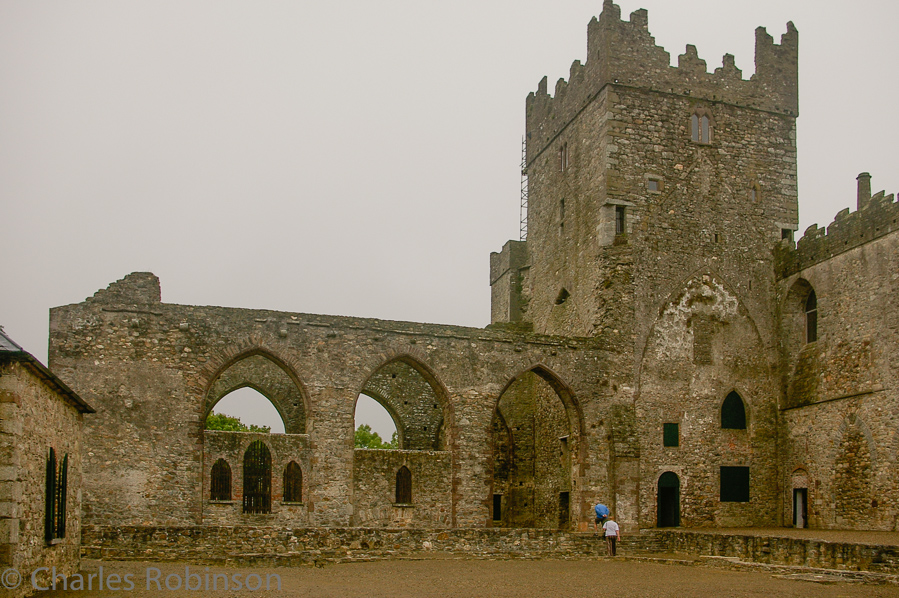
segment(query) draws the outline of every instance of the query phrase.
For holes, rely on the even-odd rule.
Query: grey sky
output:
[[[0,321],[12,338],[45,361],[48,308],[81,300],[131,271],[148,270],[160,276],[164,302],[221,305],[484,326],[489,321],[488,254],[518,235],[519,167],[525,96],[548,74],[551,90],[575,59],[585,60],[587,22],[601,11],[602,2],[461,1],[442,3],[385,0],[378,2],[91,1],[59,2],[1,0],[0,5],[0,197],[5,255],[0,268]],[[874,189],[899,190],[895,143],[899,140],[897,2],[853,1],[620,1],[623,15],[645,6],[652,34],[675,58],[692,42],[713,71],[729,51],[747,79],[753,71],[754,28],[763,24],[778,42],[789,19],[800,31],[799,181],[801,232],[813,221],[825,226],[842,207],[854,207],[856,174],[871,171]]]

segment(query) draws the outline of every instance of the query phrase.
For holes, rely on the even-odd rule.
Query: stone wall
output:
[[[895,474],[899,437],[897,433],[899,406],[899,364],[895,358],[899,337],[899,236],[894,232],[841,252],[780,280],[784,388],[782,478],[784,507],[788,522],[792,519],[794,487],[807,489],[810,527],[895,530],[899,516],[899,487]],[[814,289],[817,299],[817,340],[807,343],[805,304],[808,293]],[[803,472],[796,481],[795,471]]]
[[[68,575],[78,571],[80,562],[82,462],[82,416],[78,409],[43,379],[44,375],[39,373],[26,362],[8,361],[0,354],[0,470],[0,569],[12,568],[22,572],[30,572],[39,567],[55,567],[58,572]],[[65,536],[48,543],[45,537],[45,518],[48,456],[51,448],[55,449],[58,465],[68,456]],[[11,596],[22,596],[29,585],[27,581]],[[40,581],[47,580],[45,575],[39,577]]]
[[[304,526],[309,524],[309,506],[306,500],[285,502],[283,494],[284,473],[288,463],[295,462],[302,472],[302,496],[307,497],[310,484],[314,485],[315,472],[312,466],[312,452],[309,446],[309,435],[304,435],[214,431],[206,430],[203,434],[203,522],[214,525],[234,525],[271,524],[275,522],[287,526]],[[264,515],[243,513],[244,458],[249,445],[256,441],[262,441],[271,452],[271,514]],[[211,500],[211,470],[218,459],[222,459],[229,465],[231,472],[231,500]]]
[[[615,392],[596,377],[597,368],[608,373],[627,371],[606,341],[493,330],[256,310],[175,305],[158,302],[158,283],[150,284],[151,275],[137,273],[114,284],[117,293],[101,291],[87,302],[51,309],[50,362],[60,376],[98,409],[85,429],[85,518],[95,524],[200,524],[207,515],[203,423],[219,380],[230,379],[227,388],[250,381],[244,376],[231,379],[229,373],[249,359],[271,364],[291,382],[275,389],[295,409],[302,408],[309,449],[309,483],[304,500],[309,526],[349,525],[353,516],[353,424],[355,400],[375,373],[386,365],[401,362],[419,373],[436,396],[445,432],[443,443],[451,456],[452,525],[487,525],[490,520],[491,422],[500,393],[517,377],[535,368],[565,392],[579,433],[579,446],[572,451],[572,519],[577,520],[595,498],[592,488],[605,487],[607,467],[603,420],[610,421],[609,406],[616,401]],[[254,384],[265,391],[269,377]],[[425,406],[434,412],[432,395]],[[115,303],[123,297],[132,303]]]
[[[355,449],[354,454],[353,474],[354,484],[354,509],[353,524],[364,527],[410,527],[443,528],[451,526],[452,502],[452,462],[450,453],[433,451]],[[397,471],[403,466],[411,471],[411,503],[398,503],[396,496]]]

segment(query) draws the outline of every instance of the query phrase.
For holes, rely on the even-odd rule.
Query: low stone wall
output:
[[[435,553],[465,555],[474,558],[593,558],[606,555],[603,539],[591,533],[533,529],[444,529],[322,528],[288,529],[276,527],[229,526],[195,526],[173,527],[151,526],[84,526],[82,536],[82,557],[90,559],[123,560],[182,561],[199,564],[257,565],[287,565],[395,558],[423,557]],[[626,536],[618,549],[621,557],[675,553],[697,557],[727,557],[744,562],[848,571],[866,571],[899,575],[899,546],[825,541],[815,539],[678,530],[653,530]]]
[[[84,558],[114,560],[186,561],[205,564],[237,564],[249,562],[264,564],[287,564],[405,557],[431,552],[468,554],[474,557],[587,557],[605,555],[606,549],[602,539],[592,534],[533,529],[414,529],[324,528],[288,529],[278,527],[212,526],[161,527],[153,526],[85,526],[82,537],[82,553]],[[628,549],[635,549],[636,536],[628,542]]]
[[[657,544],[667,551],[702,556],[714,556],[735,558],[741,561],[778,565],[788,565],[814,568],[865,571],[894,574],[899,574],[899,546],[826,541],[806,538],[781,537],[769,535],[734,535],[717,532],[685,531],[659,531],[651,532],[657,539]]]

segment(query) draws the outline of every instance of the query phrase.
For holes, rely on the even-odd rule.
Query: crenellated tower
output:
[[[611,335],[637,347],[657,305],[689,273],[705,269],[719,272],[761,309],[772,280],[771,248],[798,228],[795,121],[798,114],[798,32],[790,22],[778,45],[762,26],[756,30],[756,74],[745,80],[729,54],[711,74],[693,46],[688,45],[675,67],[670,66],[670,56],[649,33],[647,11],[640,9],[622,21],[619,7],[607,0],[601,15],[588,23],[588,60],[573,62],[568,80],[559,80],[550,96],[545,77],[526,101],[527,173],[530,187],[527,246],[508,246],[493,258],[494,310],[494,321],[518,319],[532,323],[536,331],[590,336]]]

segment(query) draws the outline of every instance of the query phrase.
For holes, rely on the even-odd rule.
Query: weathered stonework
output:
[[[842,211],[826,230],[811,227],[797,245],[796,120],[798,113],[798,33],[791,23],[777,45],[762,27],[756,30],[756,74],[745,80],[729,54],[712,74],[691,45],[671,68],[668,53],[653,42],[644,9],[623,20],[618,7],[608,0],[588,28],[588,55],[549,96],[545,78],[527,100],[528,240],[509,242],[489,259],[493,324],[483,329],[256,310],[162,304],[158,280],[151,273],[132,273],[83,303],[51,309],[50,365],[99,411],[85,429],[85,521],[99,529],[97,543],[116,542],[115,525],[186,530],[189,537],[215,537],[229,526],[279,526],[314,535],[313,528],[544,528],[537,536],[553,542],[549,529],[586,530],[599,500],[611,507],[625,531],[660,526],[710,527],[787,525],[899,530],[899,485],[893,471],[897,457],[899,302],[899,209],[892,195],[870,193],[870,176],[860,175],[856,212]],[[203,432],[204,419],[222,395],[248,385],[270,398],[286,423],[283,437]],[[401,450],[353,450],[353,414],[360,392],[382,403],[396,422]],[[263,440],[272,456],[271,513],[244,513],[240,501],[243,456],[252,440]],[[231,464],[232,501],[211,500],[211,469],[219,458]],[[303,473],[302,500],[283,505],[281,475],[292,460]],[[673,544],[712,541],[672,536]],[[398,501],[401,487],[411,492],[411,502]]]
[[[80,566],[82,439],[83,413],[91,413],[91,409],[29,354],[5,343],[7,339],[0,330],[0,570],[13,569],[28,575],[40,567],[55,567],[59,573],[67,575],[78,571]],[[48,471],[48,457],[52,447],[58,457],[57,468],[66,458],[65,535],[48,541],[45,532],[46,495]],[[18,587],[13,587],[14,578],[4,577],[4,594],[14,597],[26,595],[32,583],[27,579]],[[43,584],[50,575],[38,573],[36,579]]]

